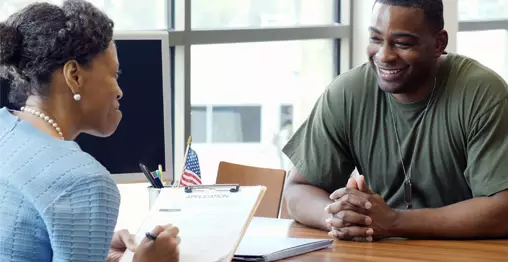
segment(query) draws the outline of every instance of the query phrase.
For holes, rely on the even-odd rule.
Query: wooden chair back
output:
[[[278,218],[281,205],[282,192],[286,176],[285,170],[256,167],[243,165],[223,161],[219,163],[218,172],[216,182],[218,184],[238,184],[241,186],[249,186],[262,185],[267,187],[267,190],[254,216],[261,217]]]

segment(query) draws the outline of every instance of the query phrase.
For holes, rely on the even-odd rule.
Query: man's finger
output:
[[[342,197],[337,200],[335,200],[343,205],[345,205],[342,203],[348,203],[353,205],[357,207],[368,209],[372,207],[372,204],[365,198],[361,197],[357,195],[352,194],[348,194]]]
[[[369,237],[354,237],[353,236],[352,241],[357,242],[371,242],[373,241],[373,237],[371,236],[367,236]]]
[[[329,197],[330,199],[335,200],[339,199],[344,196],[349,194],[358,196],[368,200],[370,195],[370,194],[365,193],[360,191],[356,189],[344,187],[345,188],[341,188],[333,192]]]
[[[356,180],[352,178],[349,178],[347,182],[346,188],[358,189],[358,186]]]
[[[325,211],[331,214],[335,214],[343,210],[350,210],[358,213],[365,214],[366,214],[367,210],[366,212],[365,206],[363,207],[356,206],[351,203],[347,201],[339,200],[338,200],[333,203],[329,205],[325,208]]]
[[[361,238],[365,238],[365,240],[369,240],[372,241],[372,236],[374,232],[372,228],[353,226],[349,227],[348,227],[332,230],[329,233],[330,236],[343,240],[361,240]]]
[[[365,181],[365,177],[362,175],[358,176],[357,175],[356,182],[357,186],[358,184],[358,189],[363,192],[370,194],[375,194],[367,185]]]
[[[329,218],[325,221],[332,226],[330,227],[338,228],[342,228],[352,224],[355,225],[363,225],[367,226],[371,224],[372,223],[372,219],[368,216],[351,211],[342,211],[338,213],[332,218]]]

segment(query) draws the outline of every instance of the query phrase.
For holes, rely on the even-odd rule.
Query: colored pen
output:
[[[163,175],[162,166],[161,164],[158,165],[159,177],[162,183],[164,183],[163,179]]]
[[[162,188],[164,187],[160,179],[157,175],[156,173],[158,172],[156,171],[152,173],[151,174],[157,186],[157,188]]]
[[[151,234],[150,232],[146,232],[145,235],[146,237],[152,240],[156,240],[158,236],[159,235]]]
[[[140,163],[139,164],[140,168],[145,176],[152,186],[154,188],[158,188],[158,185],[153,177],[144,164]]]

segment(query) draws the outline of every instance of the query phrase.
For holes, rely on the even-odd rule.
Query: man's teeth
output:
[[[395,70],[379,69],[381,73],[386,74],[395,74],[400,72],[401,70],[399,69]]]

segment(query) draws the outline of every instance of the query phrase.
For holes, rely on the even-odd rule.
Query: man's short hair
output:
[[[443,8],[443,4],[442,0],[376,0],[376,3],[378,3],[395,6],[409,7],[423,9],[425,17],[426,22],[432,27],[433,32],[438,32],[444,29],[444,25]]]

